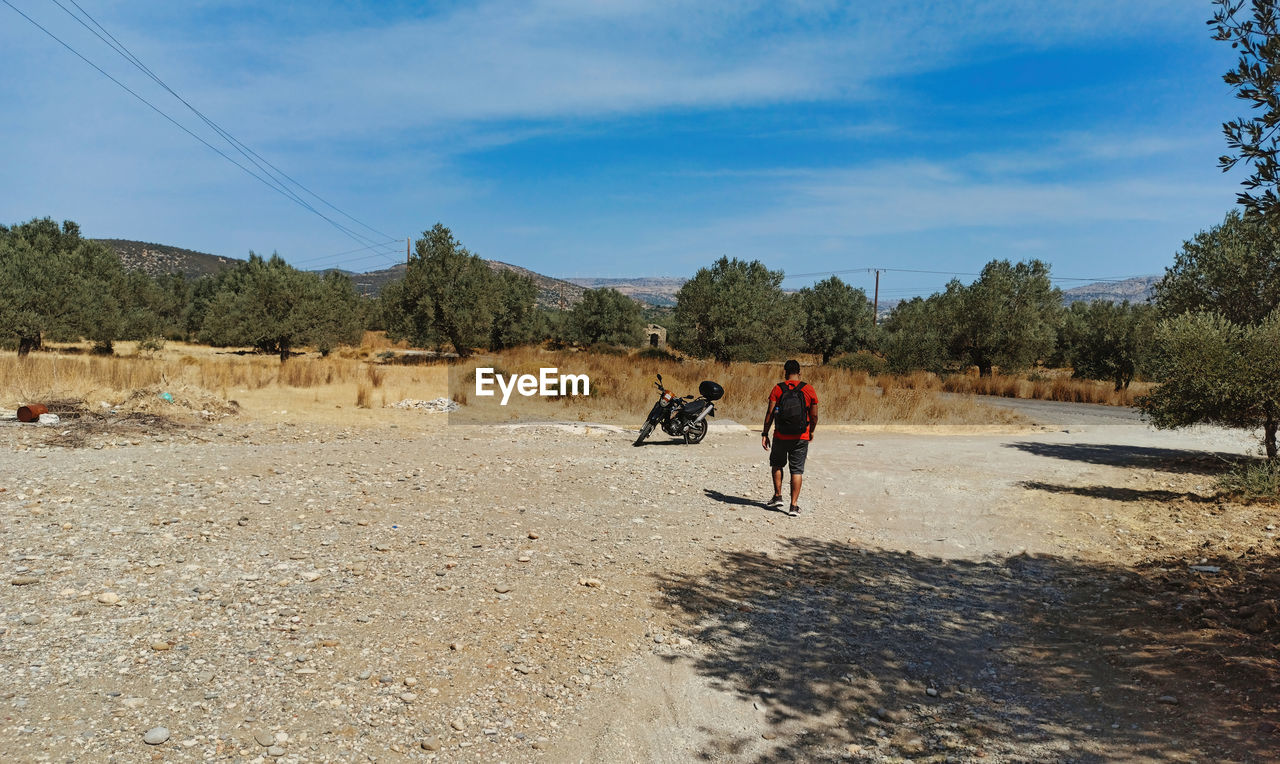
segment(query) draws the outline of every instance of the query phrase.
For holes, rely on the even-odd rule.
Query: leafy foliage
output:
[[[799,298],[804,314],[804,323],[802,333],[802,351],[821,355],[824,365],[837,353],[849,353],[871,347],[874,330],[874,309],[863,290],[848,285],[835,275],[811,287],[801,288]]]
[[[1076,302],[1066,311],[1059,336],[1059,349],[1062,357],[1073,369],[1073,377],[1112,380],[1117,391],[1127,388],[1136,375],[1142,370],[1154,336],[1155,312],[1152,306],[1096,301],[1090,303]]]
[[[636,301],[613,289],[590,289],[584,292],[582,300],[569,311],[566,328],[568,337],[571,341],[583,345],[605,344],[612,345],[639,346],[643,341],[645,324],[640,306]]]
[[[966,287],[954,281],[947,288],[947,296],[951,302],[949,347],[953,358],[964,360],[979,369],[980,376],[990,376],[995,365],[1007,370],[1024,368],[1049,355],[1054,347],[1061,303],[1061,292],[1051,285],[1048,265],[1038,260],[1013,264],[1005,259],[987,263],[976,281]]]
[[[918,297],[901,302],[894,308],[885,323],[881,346],[890,371],[900,373],[920,370],[942,373],[951,361],[948,345],[948,329],[955,300],[951,294],[941,293],[927,298]]]
[[[1264,445],[1269,459],[1276,459],[1276,431],[1280,413],[1280,331],[1280,313],[1278,309],[1257,325],[1238,324],[1215,312],[1186,313],[1161,322],[1157,327],[1153,371],[1161,383],[1140,405],[1156,427],[1171,428],[1207,423],[1245,429],[1262,428]]]
[[[1259,219],[1246,217],[1234,211],[1228,214],[1222,224],[1202,232],[1184,243],[1173,264],[1155,288],[1155,301],[1162,317],[1173,317],[1185,312],[1214,311],[1239,324],[1257,324],[1280,305],[1280,239]]]
[[[121,299],[125,277],[117,256],[106,247],[81,237],[79,227],[71,221],[58,224],[48,217],[10,227],[0,226],[0,329],[17,341],[19,353],[24,354],[40,347],[44,339],[70,340],[88,338],[107,350],[124,329]]]
[[[1276,211],[1280,200],[1275,191],[1280,178],[1280,46],[1280,8],[1274,0],[1250,0],[1248,16],[1242,15],[1246,0],[1214,0],[1216,10],[1209,24],[1214,30],[1213,39],[1230,43],[1232,48],[1239,51],[1239,58],[1235,67],[1222,76],[1237,98],[1246,102],[1255,114],[1249,118],[1239,117],[1222,125],[1230,153],[1219,158],[1219,165],[1225,172],[1243,161],[1252,166],[1252,173],[1243,183],[1246,190],[1238,195],[1238,201],[1251,212],[1268,214]]]
[[[448,342],[460,356],[467,357],[478,346],[501,348],[532,341],[540,327],[539,315],[535,308],[536,287],[527,276],[509,272],[495,274],[484,261],[464,248],[442,224],[437,223],[418,240],[403,279],[387,286],[383,293],[383,314],[389,337],[394,340],[405,339],[417,346],[440,346]]]
[[[692,280],[685,283],[678,292],[670,343],[676,348],[693,356],[710,357],[722,362],[737,360],[762,361],[781,356],[799,346],[801,322],[798,307],[781,291],[782,271],[769,271],[760,261],[747,262],[723,257],[709,268],[700,269]]]
[[[267,260],[251,252],[248,260],[227,274],[207,307],[200,334],[202,340],[216,346],[250,345],[264,352],[278,353],[282,361],[288,358],[293,348],[314,342],[324,353],[338,343],[352,343],[358,340],[362,329],[362,322],[350,280],[338,274],[331,274],[322,280],[317,274],[296,270],[276,254]]]

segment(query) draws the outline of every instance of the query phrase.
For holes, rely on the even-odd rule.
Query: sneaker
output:
[[[783,497],[780,495],[775,495],[767,502],[766,506],[772,508],[781,508],[783,505]]]
[[[795,517],[799,516],[801,511],[799,506],[793,504],[788,508],[787,513],[790,516]]]

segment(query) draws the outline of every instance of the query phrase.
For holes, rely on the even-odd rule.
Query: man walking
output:
[[[818,398],[812,386],[800,380],[800,366],[797,360],[788,360],[784,365],[785,380],[774,387],[770,394],[762,431],[762,448],[770,450],[769,426],[776,425],[770,457],[774,494],[767,506],[780,508],[782,504],[782,479],[784,464],[790,468],[790,504],[787,514],[794,517],[799,515],[798,497],[801,489],[808,445],[816,428],[818,420],[817,410]]]

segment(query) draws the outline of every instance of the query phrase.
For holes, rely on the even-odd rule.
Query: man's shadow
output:
[[[705,495],[709,498],[722,503],[738,506],[744,506],[757,508],[780,513],[786,514],[786,509],[785,505],[780,507],[770,507],[766,503],[744,497],[729,495],[710,489],[704,489]]]

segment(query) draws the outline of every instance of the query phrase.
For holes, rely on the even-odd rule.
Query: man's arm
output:
[[[762,429],[762,447],[767,450],[769,447],[769,429],[772,422],[773,416],[774,403],[771,399],[767,406]]]
[[[810,424],[809,429],[809,434],[811,440],[818,424],[817,402],[814,402],[809,409],[809,420]]]

